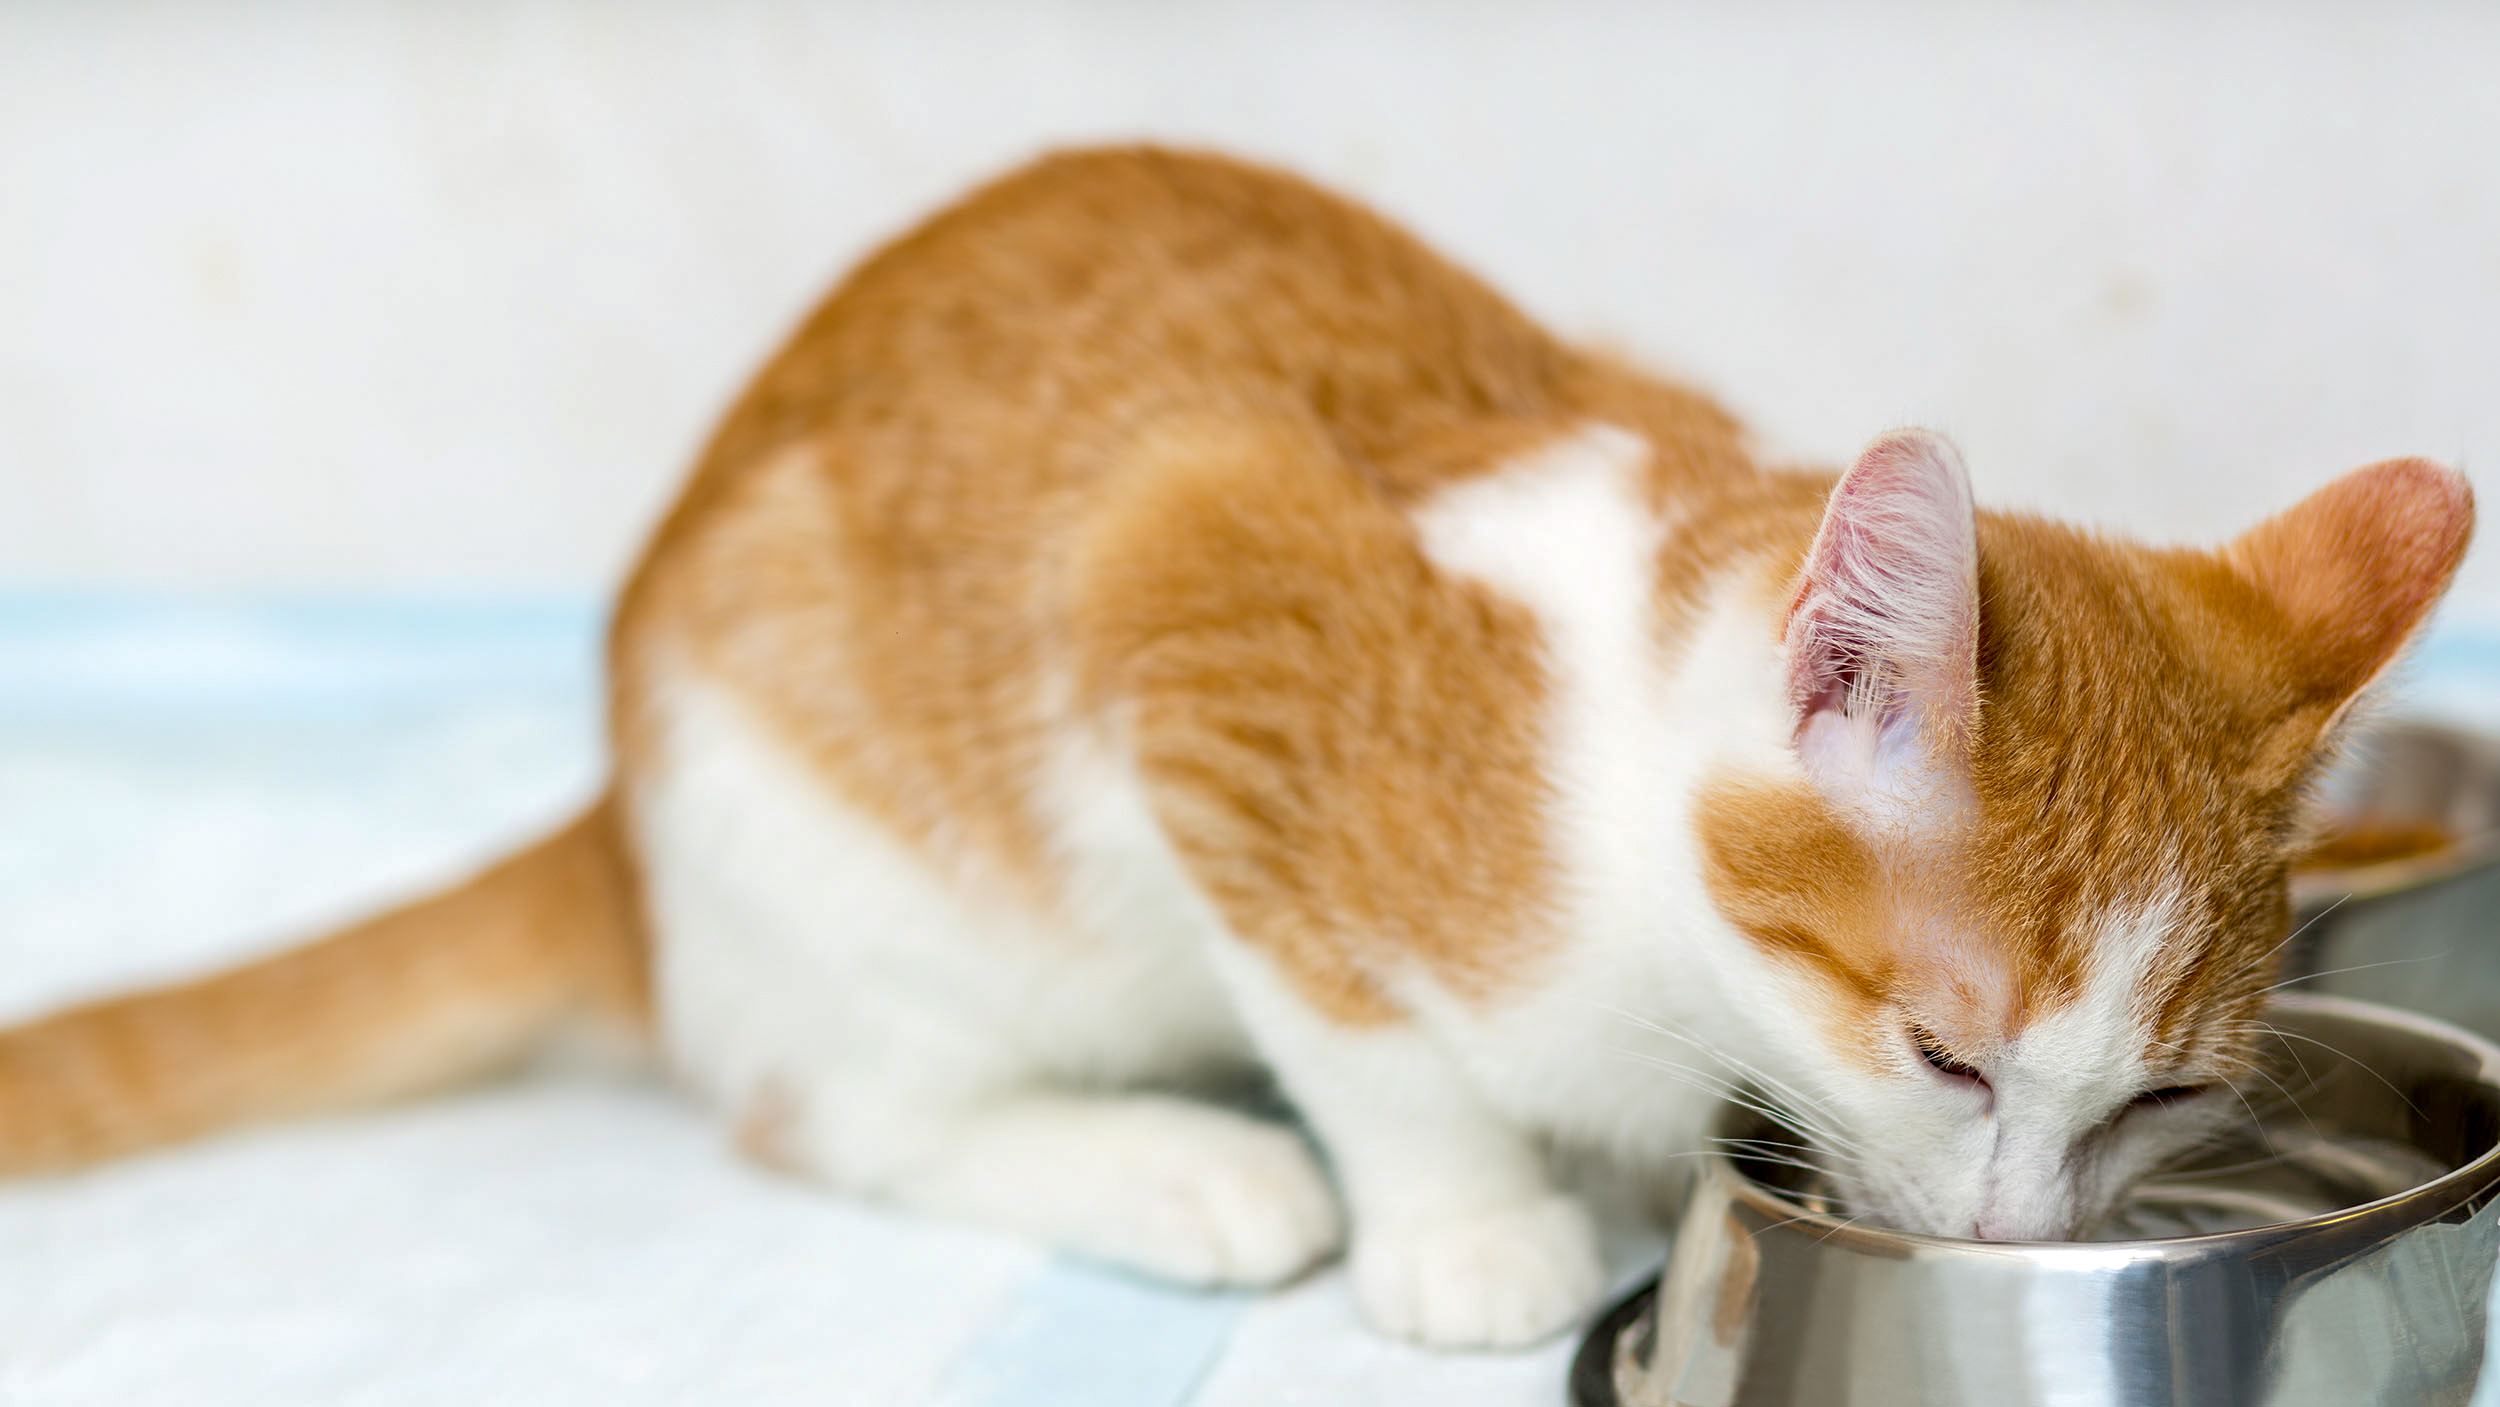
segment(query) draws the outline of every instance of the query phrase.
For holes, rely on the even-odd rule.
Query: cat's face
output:
[[[1783,612],[1794,715],[1793,770],[1723,779],[1704,802],[1700,828],[1714,902],[1772,972],[1786,1057],[1851,1208],[1903,1229],[1999,1239],[2058,1239],[2088,1231],[2137,1179],[2281,1091],[2251,1064],[2288,925],[2287,867],[2302,843],[2304,793],[2352,700],[2401,648],[2447,583],[2470,533],[2471,500],[2459,475],[2415,460],[2361,469],[2217,553],[2143,549],[2026,518],[1974,517],[1959,462],[1941,440],[1911,432],[1881,440],[1841,481]]]

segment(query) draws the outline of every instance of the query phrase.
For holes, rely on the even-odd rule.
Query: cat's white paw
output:
[[[1074,1253],[1193,1285],[1262,1286],[1285,1281],[1335,1252],[1341,1244],[1343,1222],[1334,1190],[1302,1139],[1289,1129],[1197,1101],[1147,1094],[1117,1096],[1044,1094],[1005,1100],[958,1112],[937,1139],[937,1156],[913,1164],[875,1191],[923,1212],[986,1223]]]
[[[1303,1141],[1289,1129],[1208,1109],[1201,1118],[1174,1121],[1169,1127],[1139,1130],[1125,1160],[1127,1185],[1104,1206],[1120,1214],[1101,1227],[1097,1245],[1076,1247],[1181,1282],[1209,1285],[1266,1286],[1285,1281],[1338,1251],[1344,1225],[1334,1190]]]
[[[1597,1304],[1605,1281],[1594,1225],[1584,1207],[1568,1196],[1553,1195],[1467,1217],[1362,1228],[1352,1266],[1356,1295],[1366,1317],[1379,1331],[1437,1348],[1514,1348],[1536,1343],[1577,1322]]]

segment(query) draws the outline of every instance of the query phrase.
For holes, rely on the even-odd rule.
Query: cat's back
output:
[[[975,190],[869,256],[799,325],[724,418],[654,547],[661,558],[798,454],[832,509],[895,562],[993,576],[1007,557],[1048,551],[1138,437],[1173,419],[1291,418],[1327,441],[1345,464],[1394,499],[1416,501],[1527,444],[1599,418],[1639,431],[1656,449],[1662,495],[1749,471],[1737,423],[1708,398],[1582,353],[1552,336],[1487,285],[1381,215],[1287,172],[1211,153],[1131,145],[1050,154]]]
[[[1578,359],[1489,288],[1381,216],[1291,174],[1221,156],[1151,147],[1119,147],[1051,154],[976,191],[871,256],[795,333],[725,424],[712,464],[751,456],[758,443],[824,430],[894,442],[923,483],[934,462],[968,450],[993,477],[1012,458],[1038,471],[1071,470],[1070,440],[1100,439],[1100,428],[1181,404],[1230,401],[1311,414],[1358,459],[1395,460],[1441,427],[1489,415],[1541,415],[1559,401]],[[989,436],[1013,436],[1015,452],[1002,456]]]
[[[1050,155],[980,188],[874,253],[803,322],[730,411],[627,591],[615,630],[620,754],[632,771],[662,658],[728,686],[857,798],[908,832],[982,830],[982,847],[1030,858],[1043,848],[1031,820],[994,799],[1024,793],[1064,705],[1063,637],[1071,554],[1106,512],[1117,514],[1159,457],[1140,446],[1196,438],[1305,444],[1312,473],[1341,480],[1326,496],[1352,518],[1402,514],[1440,487],[1604,419],[1647,440],[1656,493],[1745,471],[1736,423],[1706,399],[1573,351],[1489,288],[1380,215],[1289,174],[1216,155],[1129,146]]]

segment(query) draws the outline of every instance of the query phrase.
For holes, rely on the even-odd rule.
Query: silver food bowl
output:
[[[2326,783],[2325,800],[2337,824],[2321,851],[2294,876],[2293,898],[2300,928],[2286,955],[2287,975],[2298,975],[2298,989],[2380,1001],[2436,1016],[2500,1041],[2500,741],[2433,725],[2403,722],[2365,735]]]
[[[2428,1018],[2335,997],[2284,999],[2269,1017],[2290,1035],[2267,1058],[2285,1093],[2259,1102],[2243,1134],[2140,1186],[2116,1219],[2115,1239],[2060,1243],[1980,1242],[1880,1230],[1834,1215],[1805,1171],[1721,1155],[1704,1159],[1661,1280],[1599,1323],[1581,1349],[1571,1384],[1578,1407],[2304,1407],[2466,1403],[2482,1363],[2484,1318],[2500,1223],[2500,1048]],[[1759,1116],[1730,1104],[1717,1132],[1740,1139],[1773,1132]]]

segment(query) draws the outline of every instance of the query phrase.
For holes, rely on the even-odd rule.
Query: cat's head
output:
[[[1766,961],[1783,1008],[1800,1014],[1785,1061],[1813,1082],[1845,1194],[1859,1208],[1907,1230],[2012,1239],[2070,1237],[2103,1216],[2128,1183],[2234,1116],[2288,926],[2287,869],[2303,845],[2306,793],[2356,698],[2396,658],[2446,587],[2471,534],[2472,498],[2460,474],[2416,459],[2358,469],[2218,550],[2148,549],[2026,517],[1975,514],[1959,458],[1938,436],[1901,431],[1871,446],[1831,491],[1818,532],[1776,607],[1793,731],[1777,764],[1723,777],[1702,807],[1700,828],[1713,902]]]

